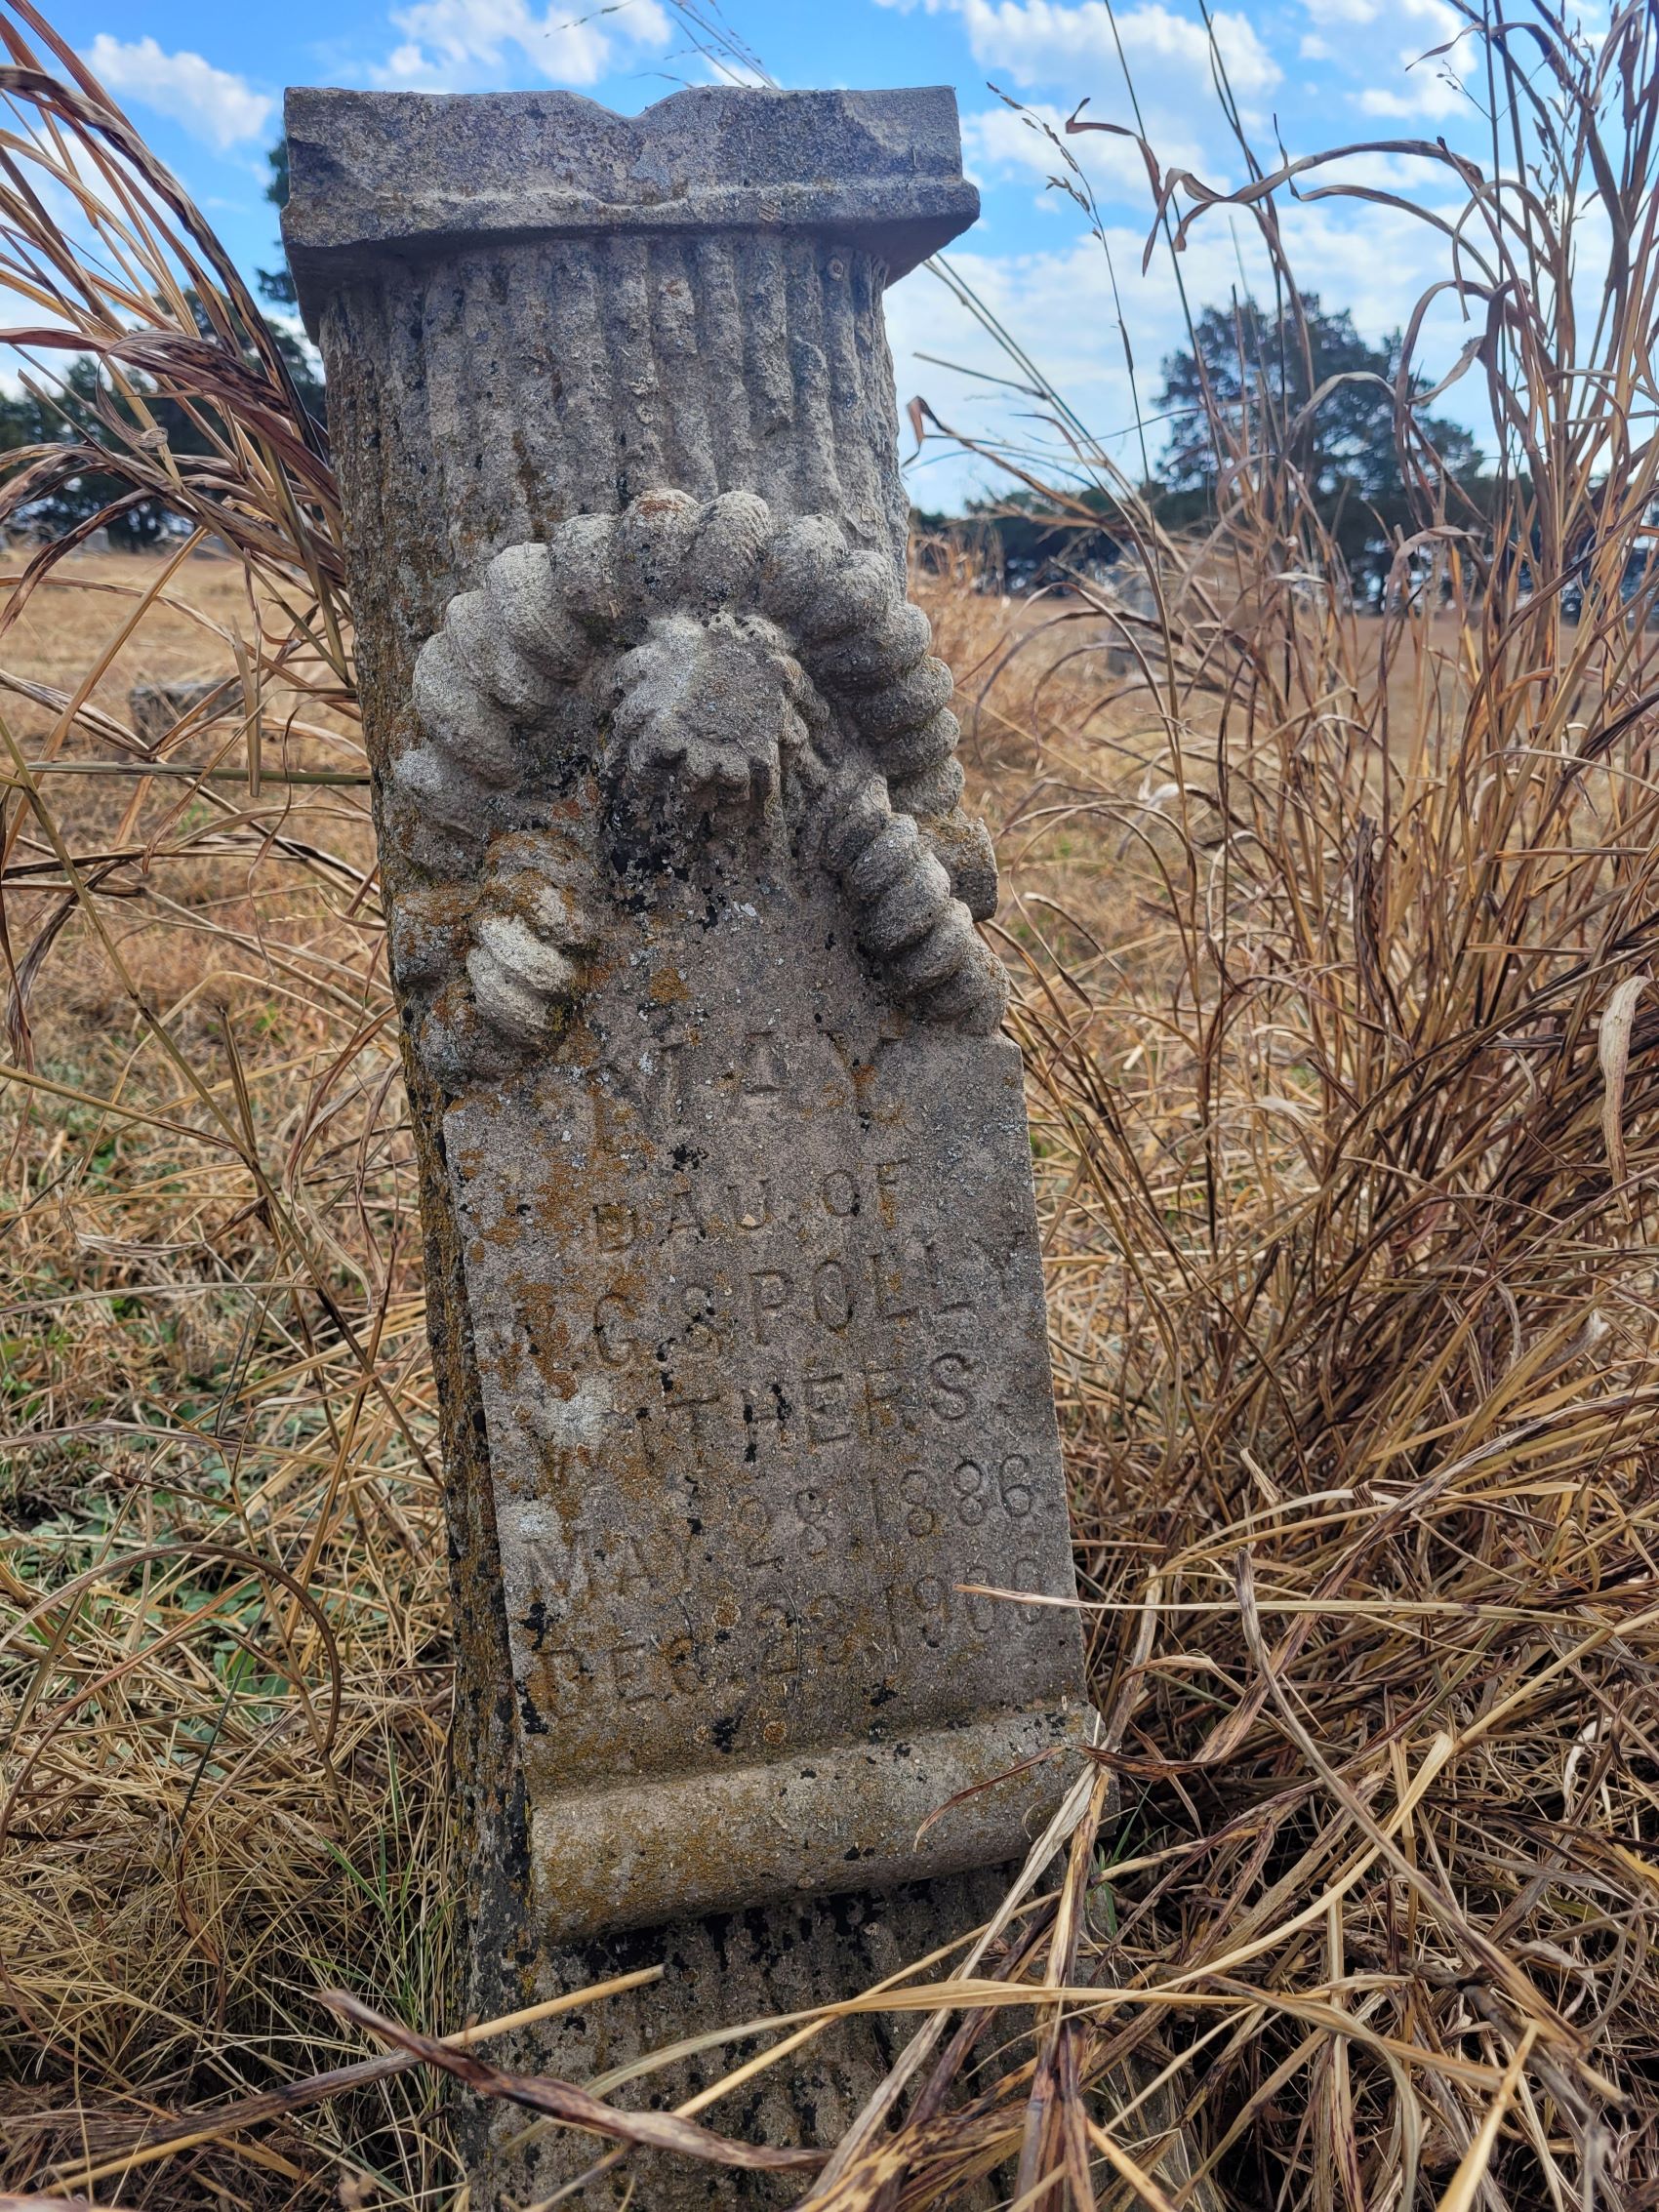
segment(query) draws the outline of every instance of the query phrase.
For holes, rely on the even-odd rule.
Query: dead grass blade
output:
[[[323,2000],[330,2009],[429,2066],[453,2075],[483,2096],[514,2103],[587,2132],[636,2146],[673,2152],[724,2167],[755,2171],[803,2172],[819,2168],[824,2154],[810,2150],[778,2150],[739,2142],[670,2113],[629,2112],[611,2106],[573,2083],[505,2071],[433,2038],[424,2036],[379,2015],[344,1991],[326,1991]]]

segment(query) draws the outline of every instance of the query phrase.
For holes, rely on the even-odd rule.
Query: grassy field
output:
[[[950,2204],[994,2169],[1020,2205],[1227,2203],[1339,2212],[1659,2203],[1659,1548],[1657,813],[1659,576],[1626,587],[1659,493],[1649,336],[1659,325],[1659,76],[1650,10],[1627,8],[1593,49],[1527,15],[1557,90],[1536,102],[1487,31],[1543,192],[1467,176],[1431,144],[1432,190],[1463,195],[1464,285],[1501,429],[1479,503],[1459,505],[1399,417],[1397,443],[1423,511],[1379,614],[1354,611],[1288,423],[1216,416],[1217,511],[1179,540],[1095,452],[1078,463],[1118,500],[1154,585],[1150,616],[1098,597],[1007,607],[951,560],[913,579],[955,675],[973,793],[995,824],[1006,888],[993,935],[1018,976],[1055,1361],[1104,1761],[1051,1886],[1025,1902],[976,1984],[907,1999],[949,2023],[916,2096],[850,2153],[834,2204],[884,2212]],[[422,2031],[451,2030],[447,1596],[411,1175],[375,884],[331,477],[205,228],[81,90],[60,86],[29,159],[60,187],[98,180],[149,290],[85,276],[62,315],[131,388],[131,351],[220,441],[192,457],[112,409],[99,463],[229,545],[232,556],[13,558],[0,601],[3,983],[0,1386],[6,1404],[0,1629],[0,2185],[133,2207],[463,2206],[440,2094],[320,2002],[337,1987]],[[216,708],[142,740],[127,710],[135,681],[222,677]],[[0,178],[0,276],[46,251],[42,206]],[[1198,2169],[1192,2191],[1147,2178],[1172,2107]],[[71,74],[67,52],[12,23],[43,74]],[[1574,302],[1585,265],[1608,270],[1598,315]]]
[[[90,704],[127,726],[131,685],[227,674],[236,700],[227,717],[169,748],[169,767],[219,761],[216,779],[75,774],[81,763],[120,764],[119,745],[70,741],[29,778],[50,799],[54,834],[15,815],[6,869],[9,923],[42,953],[12,1026],[12,1052],[31,1072],[13,1086],[5,1182],[6,1589],[14,1683],[32,1683],[13,1715],[0,1948],[10,2009],[0,2179],[20,2184],[57,2156],[100,2160],[144,2135],[150,2111],[313,2070],[346,2048],[314,1994],[344,1979],[430,2021],[446,1961],[439,1790],[447,1711],[447,1599],[429,1434],[418,1249],[358,749],[309,699],[265,700],[267,771],[347,776],[352,782],[251,788],[232,636],[248,613],[238,563],[107,556],[72,559],[11,632],[7,674],[43,692],[68,692],[158,585],[167,593],[109,663]],[[142,2202],[209,2201],[252,2178],[278,2192],[327,2170],[332,2118],[315,2145],[280,2125],[227,2157],[187,2155],[138,2190]],[[426,2184],[423,2093],[394,2082],[383,2096],[387,2169],[413,2199]],[[16,694],[5,705],[16,779],[54,747],[54,706]],[[63,885],[72,873],[100,891],[95,927]],[[378,2164],[372,2111],[345,2122]]]

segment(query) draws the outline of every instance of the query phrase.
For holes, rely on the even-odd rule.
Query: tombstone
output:
[[[489,2017],[642,1959],[669,1964],[656,1990],[548,2025],[506,2055],[580,2079],[695,2030],[847,1995],[980,1921],[1072,1779],[1090,1726],[1076,1616],[1073,1593],[1018,1051],[998,1033],[1007,977],[975,929],[996,896],[990,841],[962,809],[950,681],[904,588],[906,516],[881,292],[974,219],[949,91],[810,94],[687,90],[629,119],[564,93],[464,97],[290,92],[288,255],[329,379],[391,949],[418,1148],[453,1556],[468,2012]],[[906,2024],[844,2023],[719,2120],[771,2142],[831,2141],[887,2069]],[[523,2115],[471,2123],[479,2201],[546,2195],[597,2154],[568,2136],[510,2151]],[[689,2167],[644,2169],[641,2203],[775,2202],[778,2183]],[[731,2062],[720,2052],[653,2087],[675,2097]]]
[[[129,692],[129,709],[135,733],[151,747],[167,738],[187,716],[202,730],[230,710],[242,711],[242,692],[235,675],[228,677],[206,677],[139,682]]]

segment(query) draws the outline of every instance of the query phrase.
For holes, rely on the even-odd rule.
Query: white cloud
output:
[[[953,14],[961,22],[976,61],[1024,85],[1061,86],[1076,96],[1115,89],[1120,82],[1118,43],[1143,95],[1142,72],[1178,73],[1185,81],[1187,98],[1209,97],[1210,39],[1201,22],[1153,0],[1113,13],[1104,0],[919,0],[926,14]],[[1274,90],[1282,74],[1246,15],[1223,11],[1213,15],[1216,43],[1235,95],[1246,102]],[[883,4],[908,8],[913,0],[883,0]]]
[[[1472,41],[1459,36],[1469,28],[1445,0],[1301,0],[1306,13],[1318,27],[1300,42],[1303,58],[1363,64],[1371,60],[1371,41],[1355,38],[1354,33],[1373,25],[1390,32],[1406,31],[1414,43],[1397,51],[1401,75],[1396,82],[1371,86],[1354,96],[1361,112],[1389,119],[1450,118],[1469,113],[1469,103],[1461,85],[1462,68],[1473,50]]]
[[[964,162],[970,174],[981,183],[1011,176],[1028,177],[1040,182],[1065,174],[1065,160],[1040,124],[1057,134],[1100,197],[1152,204],[1146,163],[1137,144],[1129,139],[1099,132],[1065,137],[1066,113],[1054,106],[1034,101],[1017,111],[1001,106],[960,117]],[[1197,166],[1201,158],[1196,145],[1160,137],[1155,152],[1165,165]]]
[[[1356,26],[1384,20],[1396,27],[1409,24],[1421,27],[1426,36],[1453,37],[1459,27],[1459,19],[1446,0],[1302,0],[1305,11],[1315,23],[1327,26]]]
[[[624,4],[573,17],[569,0],[556,0],[539,15],[526,0],[416,0],[413,5],[392,10],[390,20],[403,38],[375,75],[381,85],[426,90],[460,90],[509,65],[506,50],[513,49],[546,80],[576,86],[592,85],[615,67],[620,46],[663,46],[670,39],[670,25],[657,0],[624,0]]]
[[[1063,159],[1039,125],[1046,125],[1064,137],[1065,115],[1056,108],[1033,101],[1027,112],[1032,120],[1000,106],[982,112],[961,114],[960,123],[964,166],[977,182],[985,182],[991,175],[1021,174],[1043,180],[1061,171]]]
[[[1402,92],[1384,87],[1367,88],[1356,97],[1363,113],[1383,118],[1406,120],[1417,118],[1444,119],[1472,114],[1470,100],[1460,79],[1441,65],[1423,64],[1407,73],[1408,91]]]
[[[1237,165],[1237,151],[1215,95],[1210,38],[1199,19],[1157,0],[1136,0],[1113,16],[1106,0],[882,0],[882,5],[951,17],[958,23],[977,62],[998,86],[1024,95],[1029,87],[1053,88],[1058,98],[1031,97],[1025,108],[1064,136],[1065,117],[1085,100],[1084,122],[1133,127],[1137,111],[1159,168],[1193,171],[1224,189]],[[963,117],[964,149],[986,182],[1013,177],[1048,178],[1063,166],[1055,148],[1018,114],[992,110]],[[1214,15],[1216,48],[1250,129],[1269,130],[1263,98],[1281,84],[1281,71],[1245,14],[1222,9]],[[1144,158],[1132,139],[1087,129],[1065,141],[1106,206],[1147,210],[1149,190]]]
[[[222,151],[263,135],[275,106],[271,97],[256,92],[241,76],[215,66],[194,52],[166,53],[151,35],[128,44],[101,32],[93,41],[86,57],[90,68],[109,89],[175,119],[194,136]]]
[[[1396,154],[1370,152],[1345,154],[1342,159],[1302,180],[1305,186],[1335,185],[1371,188],[1396,192],[1416,205],[1432,204],[1436,193],[1447,190],[1447,177],[1423,160]]]

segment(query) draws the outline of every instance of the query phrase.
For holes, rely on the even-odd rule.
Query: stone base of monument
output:
[[[676,1923],[557,1951],[547,1961],[538,1993],[549,1995],[660,1962],[663,1981],[594,2007],[574,2011],[491,2050],[498,2066],[589,2083],[653,2052],[741,2024],[809,2011],[899,1976],[991,1918],[1015,1870],[1011,1867],[912,1884],[887,1894],[825,1896]],[[770,2208],[798,2203],[811,2175],[749,2173],[636,2150],[587,2181],[610,2147],[516,2108],[470,2103],[460,2120],[463,2143],[475,2175],[473,2212],[519,2212],[575,2190],[563,2202],[587,2208],[632,2207],[634,2212],[691,2212],[701,2207]],[[706,2124],[756,2145],[834,2149],[918,2028],[917,2015],[879,2013],[840,2020],[698,2114]],[[789,2031],[778,2029],[767,2036],[726,2041],[635,2077],[611,2093],[619,2106],[668,2111],[698,2095]],[[1173,2199],[1191,2183],[1193,2165],[1174,2098],[1161,2091],[1141,2106],[1120,2136]],[[953,2212],[982,2212],[1008,2199],[1013,2178],[1010,2165],[951,2195]],[[1146,2087],[1149,2071],[1134,2063],[1091,2099],[1103,2125]],[[1031,2013],[1013,2007],[996,2017],[989,2044],[1017,2064],[1012,2044],[1034,2025]],[[1192,2212],[1218,2212],[1220,2194],[1206,2182],[1183,2199]]]
[[[550,1956],[538,1985],[548,1995],[641,1966],[664,1964],[662,1982],[561,2017],[521,2037],[513,2051],[492,2049],[496,2063],[589,2083],[648,2053],[719,2029],[810,2010],[870,1989],[969,1933],[992,1915],[1007,1886],[1003,1872],[994,1870],[911,1885],[884,1895],[827,1896],[688,1920],[562,1951]],[[707,2124],[757,2145],[832,2147],[882,2080],[916,2026],[915,2015],[898,2014],[842,2020],[699,2115]],[[464,2143],[481,2182],[478,2212],[540,2204],[592,2169],[610,2147],[518,2110],[479,2104],[463,2116]],[[811,2176],[748,2173],[637,2151],[568,2201],[592,2208],[628,2203],[644,2212],[690,2212],[693,2207],[772,2207],[799,2202]],[[717,2045],[613,2092],[618,2104],[669,2110],[711,2085],[764,2046],[756,2039]],[[959,2199],[965,2212],[997,2199],[991,2189]]]

